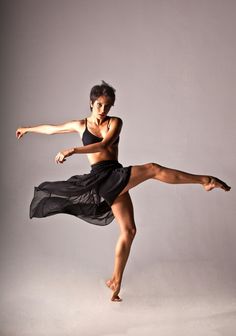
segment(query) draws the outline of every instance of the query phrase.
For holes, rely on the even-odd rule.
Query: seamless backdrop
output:
[[[235,90],[236,86],[235,73],[236,46],[235,33],[236,1],[132,0],[124,1],[104,0],[52,1],[7,0],[1,2],[1,42],[2,46],[1,79],[1,183],[0,286],[1,296],[0,335],[140,335],[178,335],[195,335],[232,335],[235,331],[235,285],[236,281],[235,260],[236,251],[235,236],[235,149],[236,137]],[[124,302],[115,306],[109,302],[109,293],[103,283],[112,271],[115,244],[119,231],[116,221],[106,227],[97,227],[67,215],[58,215],[43,219],[29,219],[29,206],[33,193],[33,187],[46,180],[64,180],[73,175],[86,173],[90,168],[85,156],[73,155],[62,165],[55,165],[54,158],[58,150],[82,144],[77,134],[52,135],[28,134],[18,141],[15,136],[16,127],[49,123],[54,124],[85,117],[89,112],[89,90],[103,79],[116,88],[117,101],[109,114],[121,117],[124,123],[121,138],[119,160],[124,165],[153,162],[194,173],[216,175],[233,187],[229,194],[217,189],[207,194],[199,185],[170,185],[149,180],[131,191],[135,212],[137,232],[125,273],[122,295]],[[89,323],[92,315],[95,323]]]

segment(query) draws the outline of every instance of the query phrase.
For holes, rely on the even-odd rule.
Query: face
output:
[[[91,101],[92,113],[95,117],[100,118],[102,119],[106,117],[112,105],[111,104],[111,100],[109,97],[105,96],[101,96],[96,99],[93,104]]]

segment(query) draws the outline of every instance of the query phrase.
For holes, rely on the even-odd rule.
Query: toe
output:
[[[120,302],[123,300],[117,295],[114,296],[112,296],[111,301]]]

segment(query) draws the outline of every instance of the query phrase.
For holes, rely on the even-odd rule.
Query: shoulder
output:
[[[112,125],[122,127],[123,123],[122,119],[118,117],[112,116],[110,116],[109,124]]]
[[[85,124],[85,119],[80,119],[82,120],[72,120],[68,123],[70,123],[72,128],[76,131],[79,132],[83,131]]]

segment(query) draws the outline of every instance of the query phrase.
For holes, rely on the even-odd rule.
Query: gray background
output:
[[[235,209],[235,118],[236,1],[133,0],[123,1],[106,0],[90,1],[2,1],[1,38],[2,43],[1,156],[1,224],[0,247],[1,276],[0,291],[0,336],[51,335],[114,335],[235,335],[236,330]],[[110,303],[110,293],[103,284],[113,270],[114,249],[119,231],[116,221],[106,227],[96,227],[65,214],[42,219],[29,219],[29,206],[33,193],[33,187],[46,180],[64,180],[73,175],[88,172],[89,165],[85,156],[74,155],[62,165],[55,165],[54,158],[59,150],[82,144],[77,134],[52,135],[28,134],[18,142],[15,137],[16,127],[49,123],[56,124],[69,120],[82,118],[89,114],[89,91],[93,85],[99,83],[102,78],[117,88],[117,101],[110,114],[120,116],[124,122],[120,146],[120,160],[124,166],[154,161],[163,165],[195,173],[216,175],[234,187],[229,194],[217,189],[207,194],[199,185],[171,185],[149,180],[131,191],[138,230],[125,273],[121,295],[125,299],[122,304]]]

